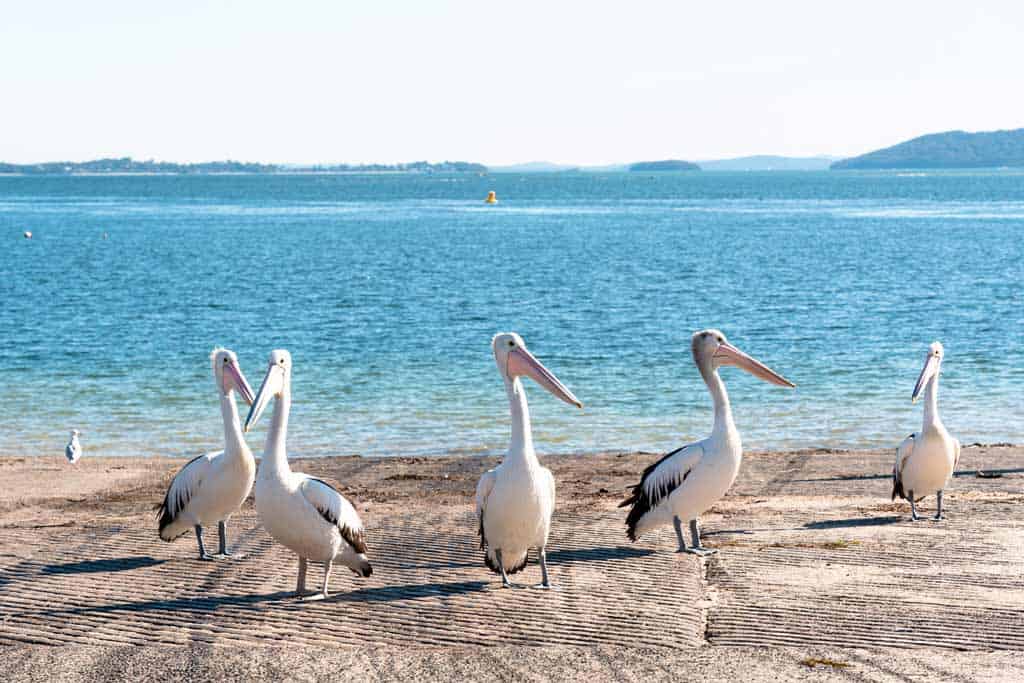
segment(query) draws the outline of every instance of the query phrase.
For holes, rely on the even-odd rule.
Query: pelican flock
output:
[[[82,447],[79,439],[80,431],[76,429],[72,429],[70,432],[70,439],[65,449],[65,455],[68,461],[73,464],[77,462],[81,457],[83,453]]]
[[[342,494],[324,481],[290,470],[286,445],[291,403],[292,358],[286,350],[273,351],[262,383],[255,397],[232,351],[217,347],[210,357],[224,424],[225,449],[193,458],[173,477],[159,510],[159,537],[168,542],[194,528],[201,560],[212,559],[204,547],[203,526],[219,523],[219,555],[227,556],[227,522],[254,488],[257,514],[268,534],[298,555],[297,595],[304,596],[309,561],[325,565],[320,595],[327,598],[332,567],[339,562],[364,578],[374,572],[367,555],[364,526],[354,506]],[[486,567],[501,577],[503,587],[514,586],[508,577],[526,568],[530,549],[536,550],[543,579],[538,587],[551,588],[546,554],[555,504],[555,481],[551,472],[540,464],[533,444],[529,411],[522,378],[529,377],[557,398],[580,409],[581,401],[529,351],[518,333],[498,333],[490,345],[510,403],[511,435],[506,458],[479,478],[475,498],[478,529]],[[795,384],[731,344],[719,330],[707,329],[692,334],[691,354],[713,400],[713,423],[710,437],[671,451],[645,469],[621,507],[627,507],[627,536],[634,541],[650,530],[672,522],[680,551],[704,556],[717,551],[702,545],[698,520],[735,482],[742,460],[741,440],[719,368],[734,365],[771,384],[793,388]],[[912,394],[913,403],[925,396],[922,430],[907,437],[897,449],[892,496],[910,501],[913,520],[918,520],[916,503],[934,491],[937,499],[936,521],[942,519],[942,494],[959,461],[960,444],[945,428],[938,414],[937,399],[944,349],[939,342],[932,343]],[[274,408],[259,470],[243,436],[255,425],[272,401]],[[65,455],[74,464],[82,455],[78,430],[73,430]],[[251,408],[243,427],[237,411],[236,392]],[[683,527],[688,524],[692,543],[688,547]]]
[[[236,390],[247,404],[253,404],[253,393],[239,366],[236,355],[228,349],[217,348],[209,355],[219,398],[224,427],[225,446],[223,450],[200,455],[187,463],[172,479],[164,499],[158,508],[159,534],[162,540],[171,542],[191,529],[195,530],[200,560],[214,559],[206,551],[203,538],[203,527],[217,522],[219,534],[219,557],[231,556],[227,546],[227,523],[230,516],[240,508],[252,489],[256,468],[252,453],[244,439],[234,396]]]
[[[672,451],[644,470],[640,481],[620,507],[630,506],[626,521],[628,537],[634,541],[651,529],[672,522],[678,539],[678,550],[703,556],[717,551],[701,546],[697,518],[721,498],[735,481],[741,463],[742,451],[740,435],[735,426],[727,392],[718,372],[719,366],[734,365],[768,382],[785,387],[796,387],[791,382],[729,343],[719,330],[708,329],[693,334],[691,341],[692,357],[711,394],[714,406],[714,419],[711,435],[705,439]],[[693,546],[686,546],[682,525],[688,520]]]
[[[528,552],[532,547],[537,550],[542,576],[541,587],[551,588],[546,559],[546,549],[555,502],[555,481],[550,471],[539,463],[533,446],[529,412],[521,377],[529,377],[558,398],[571,405],[582,409],[582,403],[546,368],[529,352],[520,336],[514,333],[501,333],[492,338],[492,351],[508,395],[512,424],[511,439],[507,455],[500,465],[486,472],[479,480],[475,498],[481,544],[487,568],[501,575],[503,588],[512,586],[508,576],[522,570],[528,562]]]
[[[939,417],[937,400],[939,378],[944,357],[944,347],[937,341],[931,344],[924,364],[912,393],[912,402],[917,402],[923,390],[925,398],[922,429],[908,436],[897,448],[893,474],[892,501],[898,496],[911,504],[912,521],[920,520],[915,505],[929,493],[935,492],[937,509],[933,520],[942,520],[943,490],[951,478],[959,460],[961,449],[960,442],[950,435]]]
[[[271,400],[276,399],[263,456],[255,486],[256,510],[265,529],[274,539],[297,554],[299,559],[296,595],[304,595],[308,560],[323,563],[324,573],[321,593],[324,598],[329,596],[328,584],[333,564],[337,560],[360,576],[367,577],[372,574],[372,566],[367,557],[363,523],[354,507],[342,494],[325,482],[301,473],[292,472],[287,459],[286,440],[291,402],[291,380],[292,362],[290,354],[284,350],[276,350],[271,353],[268,369],[245,423],[245,432],[255,425]]]

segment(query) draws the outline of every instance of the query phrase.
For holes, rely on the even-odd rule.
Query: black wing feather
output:
[[[619,507],[632,506],[626,518],[628,538],[633,541],[637,540],[636,527],[640,520],[645,515],[662,500],[672,493],[688,476],[691,470],[684,471],[680,477],[673,478],[665,482],[654,491],[654,496],[647,494],[645,484],[649,476],[664,462],[684,450],[687,446],[683,446],[666,454],[643,471],[640,482],[634,486],[630,496],[620,503]]]
[[[188,503],[192,493],[186,489],[179,495],[175,501],[171,501],[170,496],[174,481],[178,475],[192,464],[201,458],[205,457],[206,454],[202,454],[192,459],[182,467],[178,471],[172,479],[168,486],[163,502],[158,505],[157,512],[157,516],[159,520],[158,527],[158,531],[161,532],[168,526],[174,523],[177,514],[181,512]]]
[[[330,524],[339,528],[342,538],[358,553],[364,554],[368,551],[364,536],[362,532],[357,532],[347,525],[343,525],[339,524],[339,519],[328,509],[322,508],[313,503],[319,514]],[[313,477],[308,477],[309,480],[315,481],[327,487],[342,496],[343,494],[330,484],[320,479]]]

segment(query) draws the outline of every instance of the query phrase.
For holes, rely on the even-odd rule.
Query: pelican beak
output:
[[[283,388],[284,371],[278,364],[271,364],[252,404],[244,426],[244,431],[248,432],[258,420],[271,400],[279,394]]]
[[[921,394],[928,382],[939,371],[939,357],[930,352],[918,378],[912,394],[912,403],[916,403],[919,399]]]
[[[741,351],[727,342],[722,342],[712,357],[720,360],[721,364],[734,365],[763,380],[776,385],[793,388],[797,385],[780,375],[759,361]]]
[[[507,373],[509,377],[522,376],[528,376],[552,394],[563,401],[578,408],[583,408],[582,402],[566,387],[542,364],[528,351],[524,348],[518,346],[508,353],[507,362]]]
[[[251,388],[244,375],[234,362],[227,362],[224,368],[229,380],[238,391],[245,402],[251,406],[254,402],[254,396]]]

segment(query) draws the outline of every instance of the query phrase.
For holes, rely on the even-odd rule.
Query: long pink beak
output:
[[[234,386],[239,392],[244,401],[251,406],[254,401],[254,394],[249,384],[239,368],[232,362],[227,362],[224,367],[226,375]]]
[[[797,385],[780,375],[759,361],[741,351],[727,342],[722,342],[714,354],[714,358],[720,359],[722,363],[736,366],[761,379],[776,385],[793,388]]]
[[[939,358],[930,352],[925,364],[921,371],[912,394],[912,403],[916,402],[930,379],[936,374],[939,364]]]
[[[578,408],[583,408],[582,402],[566,387],[542,364],[528,351],[524,348],[518,346],[509,352],[507,360],[507,373],[509,377],[522,376],[528,376],[552,394],[565,402]]]

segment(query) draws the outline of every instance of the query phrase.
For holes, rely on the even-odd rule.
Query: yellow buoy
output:
[[[498,201],[496,197],[496,191],[489,191],[488,195],[484,203],[492,204],[496,204]]]

